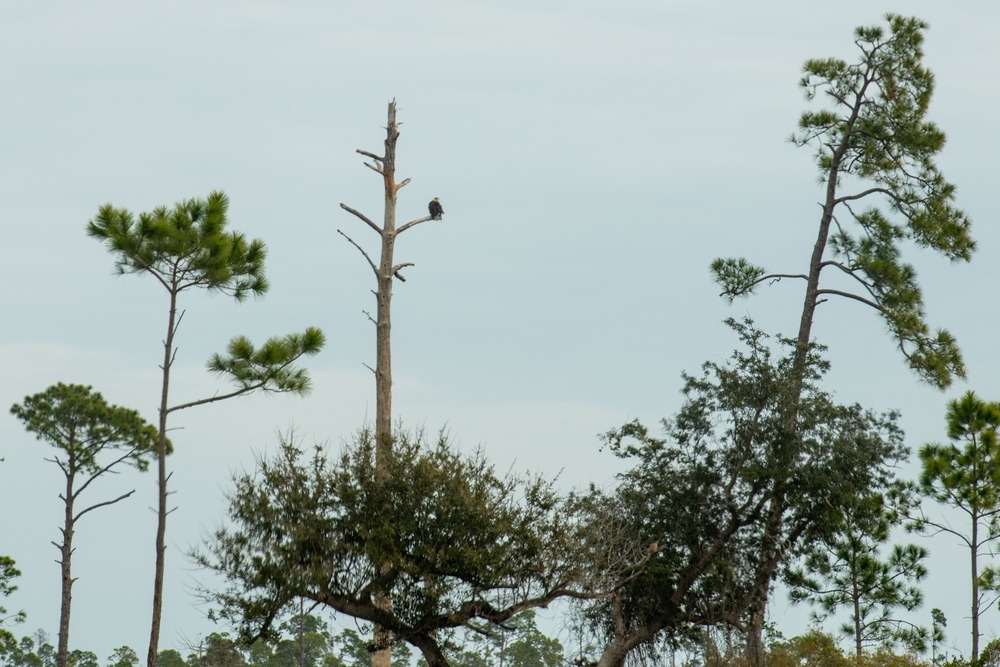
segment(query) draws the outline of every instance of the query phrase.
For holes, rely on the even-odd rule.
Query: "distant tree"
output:
[[[499,475],[481,453],[463,457],[441,436],[436,443],[398,434],[384,477],[376,474],[374,434],[367,430],[333,462],[320,447],[308,458],[291,442],[284,442],[276,459],[258,462],[258,472],[239,476],[230,498],[230,527],[218,531],[198,560],[218,572],[229,582],[225,590],[213,594],[220,617],[237,625],[245,641],[274,635],[274,622],[292,601],[305,597],[330,609],[390,630],[395,638],[417,647],[430,667],[447,666],[440,641],[441,633],[473,623],[504,624],[525,610],[544,605],[564,594],[575,580],[580,555],[571,538],[571,521],[550,481],[515,474]],[[388,611],[373,600],[372,590],[390,590],[394,604]],[[384,571],[379,564],[388,562],[394,566]]]
[[[204,639],[199,647],[198,655],[190,656],[186,663],[191,667],[244,667],[246,663],[240,645],[230,637],[227,632],[221,633],[212,633]]]
[[[372,656],[372,642],[366,640],[356,631],[350,628],[345,628],[336,638],[338,653],[333,667],[361,667],[371,662]]]
[[[561,643],[557,640],[546,636],[537,627],[534,610],[527,610],[502,627],[474,627],[473,631],[466,633],[466,640],[447,653],[451,667],[560,667],[566,663]]]
[[[136,667],[139,661],[137,653],[130,647],[126,646],[122,646],[116,649],[108,659],[108,667]]]
[[[769,653],[767,662],[770,667],[799,667],[803,665],[814,665],[818,667],[847,667],[851,664],[837,645],[835,638],[830,635],[815,631],[811,631],[803,635],[794,637],[786,641],[779,642],[772,646]]]
[[[163,591],[168,476],[166,466],[168,416],[173,412],[257,391],[305,394],[309,388],[309,379],[305,371],[292,365],[302,356],[316,354],[325,343],[320,329],[308,328],[304,333],[269,339],[258,349],[245,337],[234,338],[228,345],[228,356],[215,355],[207,362],[210,371],[227,377],[237,385],[235,391],[173,405],[169,401],[170,373],[177,351],[174,340],[184,311],[178,312],[179,297],[185,290],[198,289],[224,293],[241,302],[249,295],[262,296],[269,288],[264,274],[265,244],[260,240],[248,241],[242,233],[226,231],[229,200],[223,192],[213,192],[205,199],[193,199],[177,203],[172,209],[160,207],[136,217],[129,211],[106,204],[86,228],[90,236],[105,243],[116,258],[115,267],[120,274],[148,274],[167,291],[169,304],[163,351],[157,451],[159,501],[151,633],[146,665],[155,667],[159,638]]]
[[[346,628],[332,638],[330,652],[324,656],[323,667],[364,667],[370,664],[377,650],[374,641],[364,638],[372,635],[372,626],[367,623],[360,623],[357,630]],[[392,657],[397,664],[407,666],[412,664],[413,654],[408,644],[397,640],[391,647]],[[416,663],[421,667],[427,664],[421,660]]]
[[[925,24],[922,20],[887,14],[888,30],[880,26],[856,28],[854,42],[861,54],[854,65],[835,58],[808,60],[800,84],[808,101],[826,100],[828,107],[804,112],[792,140],[797,146],[812,146],[824,191],[816,239],[805,271],[771,272],[742,258],[715,259],[710,268],[728,300],[751,294],[761,284],[800,279],[805,282],[805,296],[800,317],[793,377],[802,377],[817,307],[832,297],[842,297],[870,307],[882,317],[893,340],[917,375],[934,386],[947,387],[955,377],[964,377],[964,364],[954,337],[945,330],[931,331],[925,320],[924,306],[914,267],[902,260],[902,248],[908,242],[939,252],[951,261],[969,261],[975,248],[967,215],[954,206],[955,186],[946,181],[934,160],[945,144],[945,134],[926,117],[933,90],[933,74],[922,65]],[[759,576],[763,595],[757,599],[746,648],[752,662],[759,665],[768,586],[788,546],[774,531],[761,547],[767,555]],[[786,490],[779,483],[771,500],[768,524],[777,530],[786,500]],[[786,416],[786,428],[793,437],[796,427],[796,404],[794,391]],[[793,467],[797,452],[790,446],[785,465]]]
[[[49,642],[47,633],[40,629],[29,636],[24,636],[20,640],[4,641],[0,655],[0,664],[4,667],[55,667],[55,649]]]
[[[99,662],[98,657],[94,652],[77,649],[69,651],[68,660],[69,667],[99,667]]]
[[[167,650],[160,651],[157,658],[157,667],[186,667],[186,664],[180,652],[175,649],[165,649]]]
[[[899,459],[904,451],[895,413],[875,414],[856,405],[841,406],[817,386],[828,366],[814,348],[807,359],[809,373],[800,387],[790,372],[795,362],[795,341],[785,341],[787,356],[773,353],[766,335],[747,323],[731,322],[743,342],[727,364],[707,362],[701,376],[685,376],[684,403],[673,419],[663,422],[664,438],[656,438],[636,420],[608,433],[605,441],[613,454],[632,463],[609,492],[597,488],[581,498],[595,537],[582,549],[593,555],[596,568],[616,583],[609,598],[586,603],[581,623],[602,649],[588,660],[599,667],[621,667],[626,657],[638,656],[664,639],[675,645],[706,627],[725,624],[744,629],[755,599],[769,583],[758,578],[770,555],[761,548],[774,534],[790,544],[821,539],[833,528],[836,510],[858,494],[867,495],[887,486],[892,477],[887,465]],[[785,425],[788,395],[802,389],[798,410],[799,433],[790,443]],[[774,488],[780,483],[787,491],[777,527],[769,526]],[[796,447],[796,466],[785,468],[788,446]]]
[[[931,647],[932,665],[937,665],[946,659],[946,655],[939,652],[946,638],[944,631],[947,625],[947,621],[944,613],[938,607],[931,610],[932,621],[931,638],[930,636]]]
[[[94,392],[91,387],[58,383],[43,392],[25,398],[23,403],[12,406],[10,411],[24,424],[24,428],[57,449],[58,453],[50,460],[58,465],[64,476],[64,489],[59,495],[64,505],[64,521],[61,529],[62,541],[56,545],[60,552],[61,582],[61,606],[58,641],[57,662],[58,667],[68,667],[68,660],[72,589],[75,579],[72,574],[73,540],[78,520],[93,510],[114,504],[132,495],[134,489],[115,498],[100,501],[81,508],[78,504],[82,493],[96,480],[107,474],[116,474],[121,466],[129,466],[145,471],[156,448],[157,431],[134,410],[108,404],[100,393]]]
[[[786,574],[791,600],[796,603],[807,602],[817,609],[812,616],[817,623],[845,609],[850,619],[840,627],[841,633],[853,641],[857,658],[861,658],[865,649],[873,647],[890,648],[899,643],[916,652],[924,652],[929,638],[928,630],[897,616],[898,611],[913,611],[922,603],[923,595],[917,584],[927,575],[923,562],[927,555],[927,550],[916,545],[894,545],[885,557],[883,552],[893,528],[903,523],[898,508],[892,506],[882,493],[850,499],[840,510],[836,532],[807,546],[804,563]]]
[[[299,612],[291,616],[278,627],[286,638],[279,642],[275,650],[275,658],[284,665],[300,667],[317,667],[322,664],[323,658],[331,652],[333,638],[325,622],[320,618],[311,614],[303,613],[300,608]]]
[[[910,527],[927,534],[947,533],[958,539],[969,551],[971,578],[972,661],[979,659],[980,618],[996,601],[1000,581],[995,570],[987,568],[981,570],[979,559],[1000,536],[1000,444],[997,431],[1000,426],[1000,403],[989,403],[981,400],[972,392],[967,392],[962,398],[949,402],[946,416],[948,437],[954,443],[963,444],[961,450],[957,445],[925,444],[919,452],[922,468],[920,487],[925,495],[936,502],[959,510],[968,521],[964,528],[956,527],[946,520],[931,519],[922,510],[911,516]]]
[[[510,625],[513,629],[505,651],[505,658],[501,663],[506,667],[559,667],[565,663],[562,645],[557,639],[549,638],[538,629],[535,620],[535,612],[530,610],[514,618]]]

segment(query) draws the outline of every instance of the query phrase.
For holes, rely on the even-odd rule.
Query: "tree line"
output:
[[[361,151],[385,186],[384,223],[341,205],[381,237],[381,263],[350,237],[377,277],[377,424],[361,428],[341,451],[304,447],[293,432],[282,436],[278,453],[232,479],[226,524],[191,555],[197,563],[222,575],[225,585],[202,593],[214,602],[211,615],[235,633],[212,635],[213,660],[231,665],[276,665],[290,656],[289,623],[299,620],[298,659],[304,666],[307,633],[326,665],[408,663],[414,653],[428,667],[571,664],[604,667],[656,663],[721,631],[738,638],[747,665],[779,664],[780,644],[765,645],[766,612],[776,581],[788,583],[792,600],[812,606],[817,624],[839,613],[850,619],[841,629],[858,659],[883,649],[937,655],[945,622],[937,609],[930,628],[911,620],[920,604],[926,549],[890,542],[900,527],[926,534],[949,533],[969,549],[972,661],[980,660],[980,617],[996,600],[1000,577],[978,560],[984,548],[1000,536],[999,406],[969,392],[946,406],[948,444],[926,444],[919,452],[923,475],[916,481],[899,480],[894,471],[909,455],[896,413],[839,403],[822,387],[829,365],[813,331],[816,313],[829,298],[847,299],[880,315],[896,347],[919,379],[944,389],[966,372],[957,342],[946,330],[930,330],[915,269],[903,259],[907,244],[935,251],[950,261],[969,261],[975,248],[967,215],[954,205],[955,189],[934,163],[945,136],[927,117],[934,77],[922,64],[925,22],[889,14],[885,24],[855,30],[856,62],[831,58],[806,61],[800,85],[813,108],[802,114],[793,142],[813,150],[823,192],[816,239],[804,271],[771,272],[743,258],[717,259],[710,267],[727,300],[746,297],[765,284],[802,281],[806,292],[794,338],[762,331],[750,320],[727,320],[738,345],[726,362],[706,362],[699,373],[682,375],[682,407],[653,430],[636,420],[607,431],[605,449],[628,465],[611,486],[563,492],[541,474],[497,470],[483,450],[464,454],[446,438],[391,423],[390,298],[394,280],[405,280],[392,254],[397,235],[439,214],[395,226],[396,199],[395,154],[399,128],[391,101],[384,152]],[[217,192],[138,215],[106,204],[87,226],[87,233],[107,246],[120,273],[145,275],[165,290],[166,302],[158,423],[149,425],[133,410],[109,405],[90,387],[58,384],[11,407],[26,429],[53,446],[66,482],[60,558],[63,602],[54,666],[72,665],[69,643],[72,539],[79,518],[131,494],[78,504],[91,481],[126,464],[143,470],[155,462],[159,495],[152,622],[146,665],[196,664],[158,649],[171,442],[166,436],[171,413],[256,391],[308,393],[310,377],[297,363],[324,347],[324,334],[313,327],[256,345],[240,336],[206,365],[234,387],[210,397],[174,401],[169,392],[183,293],[200,288],[239,300],[266,292],[264,243],[227,230],[228,198]],[[564,648],[535,629],[533,611],[558,602],[568,609],[564,622],[575,646]],[[371,628],[370,638],[330,632],[301,606],[330,611]],[[969,519],[962,528],[939,520],[934,505],[954,506]],[[42,642],[22,646],[3,628],[3,661]],[[17,570],[10,561],[2,581],[12,582]]]

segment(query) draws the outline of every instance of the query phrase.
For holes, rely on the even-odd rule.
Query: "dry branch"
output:
[[[368,262],[373,271],[378,277],[378,270],[376,266],[366,251],[351,238],[338,229],[338,233],[340,234],[359,250]]]
[[[382,229],[363,214],[356,210],[342,203],[339,205],[345,210],[351,213],[363,221],[367,224],[378,233],[382,235]]]

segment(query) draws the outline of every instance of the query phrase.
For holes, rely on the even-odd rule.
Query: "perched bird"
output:
[[[428,209],[430,216],[434,219],[441,219],[444,212],[443,208],[439,201],[439,197],[435,197],[428,205]]]

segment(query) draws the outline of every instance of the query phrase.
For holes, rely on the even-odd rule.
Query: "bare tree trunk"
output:
[[[66,478],[65,503],[65,515],[64,526],[62,530],[63,540],[61,545],[55,545],[60,549],[61,583],[61,603],[59,627],[58,646],[56,660],[57,667],[67,667],[68,661],[68,637],[69,633],[73,579],[71,573],[71,559],[73,551],[74,513],[73,472],[76,464],[72,459],[68,463],[69,467]]]
[[[162,382],[161,401],[159,412],[157,458],[158,468],[158,519],[155,548],[156,552],[153,601],[150,639],[147,657],[147,667],[156,667],[162,610],[165,561],[165,535],[168,493],[167,488],[168,475],[166,471],[168,402],[170,369],[173,361],[173,341],[177,326],[177,293],[175,285],[171,292],[167,331],[164,343],[164,355],[162,369]]]
[[[390,102],[388,110],[387,134],[384,159],[382,163],[385,192],[384,215],[382,235],[381,262],[377,273],[376,374],[376,479],[384,481],[387,474],[386,467],[392,452],[392,423],[391,318],[390,313],[392,290],[396,197],[398,187],[395,183],[395,146],[398,135],[398,126],[395,119],[395,102]],[[391,667],[391,632],[376,624],[373,638],[375,646],[380,648],[372,655],[372,667]],[[387,591],[377,591],[375,598],[376,605],[383,609],[391,610],[391,599]],[[382,566],[386,568],[391,566],[387,563]]]
[[[397,184],[395,177],[395,154],[399,128],[396,118],[395,100],[389,102],[384,155],[379,155],[359,149],[357,152],[373,159],[374,163],[365,163],[368,167],[382,175],[384,183],[384,214],[381,228],[359,212],[342,203],[341,207],[359,218],[381,236],[381,254],[378,266],[363,248],[342,232],[343,236],[362,253],[375,274],[377,282],[376,341],[376,366],[374,370],[376,383],[375,451],[375,473],[377,481],[384,481],[392,451],[393,438],[392,429],[391,315],[392,279],[405,280],[399,272],[411,263],[394,264],[394,245],[396,236],[412,226],[433,219],[430,215],[413,220],[396,229],[396,207],[398,190],[409,182],[408,178]],[[391,667],[391,633],[376,624],[373,640],[377,650],[373,653],[372,667]],[[374,597],[376,605],[385,610],[391,610],[391,599],[388,591],[377,591]],[[382,566],[383,572],[392,565],[387,563]]]
[[[979,517],[978,508],[973,513],[971,551],[971,568],[972,598],[971,609],[972,631],[972,661],[974,665],[979,658],[979,641],[980,637],[979,626],[980,611],[979,606],[978,559],[978,521]]]

